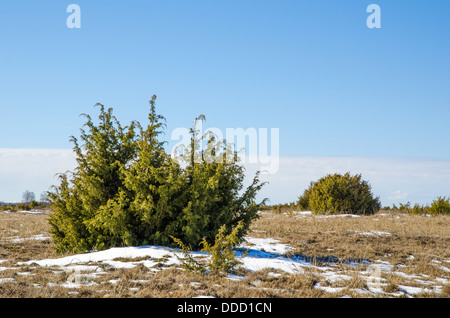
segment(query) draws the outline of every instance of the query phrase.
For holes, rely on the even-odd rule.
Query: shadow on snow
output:
[[[314,257],[316,256],[308,256],[304,254],[295,254],[281,255],[277,253],[245,248],[237,248],[234,250],[237,257],[243,257],[264,258],[288,260],[295,262],[304,264],[317,265],[335,265],[340,264],[353,266],[366,265],[371,263],[371,261],[367,259],[361,258],[348,258],[340,259],[332,255],[328,256]]]

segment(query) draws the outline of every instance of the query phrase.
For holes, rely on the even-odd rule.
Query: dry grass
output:
[[[100,264],[92,264],[92,268],[83,273],[83,283],[81,288],[68,288],[71,272],[57,267],[50,268],[28,265],[18,265],[19,262],[58,257],[49,238],[48,212],[40,214],[18,213],[0,213],[0,297],[84,297],[88,298],[105,297],[146,297],[169,298],[207,296],[224,298],[233,297],[249,298],[258,297],[262,298],[285,297],[295,298],[348,296],[353,297],[450,297],[450,249],[450,216],[436,216],[432,217],[400,214],[387,211],[383,211],[371,216],[321,217],[294,213],[282,214],[262,213],[260,218],[252,224],[249,236],[263,238],[275,238],[294,248],[293,254],[302,254],[317,265],[306,268],[303,273],[291,274],[273,269],[242,273],[237,279],[219,275],[190,273],[174,267],[162,270],[140,266],[129,269],[117,269]],[[390,264],[392,270],[382,272],[380,278],[383,294],[371,293],[366,274],[361,274],[368,269],[368,265],[348,266],[344,263],[348,260],[366,259],[372,263]],[[326,276],[330,273],[322,261],[337,257],[343,264],[335,263],[332,268],[334,276]],[[428,288],[422,292],[413,294],[404,292],[409,288]],[[431,287],[439,289],[431,293]]]
[[[334,217],[321,216],[285,215],[268,214],[253,224],[250,236],[261,237],[274,237],[295,248],[297,253],[301,253],[311,256],[322,257],[328,255],[332,255],[339,258],[371,258],[375,257],[388,258],[395,263],[404,263],[410,255],[414,255],[416,263],[424,259],[426,264],[429,259],[450,259],[449,243],[450,239],[450,218],[446,216],[431,217],[411,215],[405,215],[382,212],[372,216],[366,216],[356,217],[352,216]]]

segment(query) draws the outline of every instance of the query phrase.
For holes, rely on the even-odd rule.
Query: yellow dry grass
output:
[[[99,264],[93,272],[87,271],[82,286],[77,288],[69,288],[70,271],[55,267],[45,268],[32,265],[18,265],[19,262],[60,257],[55,253],[53,244],[49,238],[48,212],[38,214],[24,213],[0,213],[0,297],[119,297],[187,297],[208,296],[224,298],[233,297],[250,298],[257,297],[261,298],[284,297],[294,298],[347,296],[354,297],[450,297],[450,216],[429,216],[408,215],[386,211],[382,211],[372,216],[317,216],[292,212],[285,213],[263,212],[252,225],[248,235],[255,238],[274,238],[292,247],[292,254],[305,256],[316,266],[306,267],[302,273],[292,274],[273,269],[266,269],[254,272],[242,272],[240,276],[234,277],[219,275],[190,273],[175,267],[148,268],[143,265],[128,269],[118,269]],[[374,264],[388,264],[393,269],[379,273],[382,292],[372,293],[367,278],[368,263],[362,263],[358,266],[348,266],[344,263],[349,259],[356,261],[364,259]],[[331,265],[322,261],[340,259]],[[412,293],[413,288],[421,292]]]

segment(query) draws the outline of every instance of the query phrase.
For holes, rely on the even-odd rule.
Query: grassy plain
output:
[[[302,212],[287,211],[283,213],[261,212],[260,218],[253,223],[248,234],[251,238],[272,238],[293,248],[285,255],[289,257],[303,257],[312,265],[303,267],[303,272],[290,273],[277,269],[266,268],[258,271],[239,270],[233,275],[196,274],[187,272],[173,265],[166,265],[163,259],[150,269],[140,264],[131,268],[116,268],[103,264],[90,264],[81,271],[84,275],[80,284],[74,285],[71,280],[72,273],[69,267],[42,267],[35,264],[20,264],[27,261],[62,257],[55,252],[49,233],[48,218],[50,211],[40,213],[0,212],[0,298],[43,297],[85,297],[89,298],[106,297],[193,297],[206,296],[223,298],[284,297],[294,298],[313,297],[450,297],[450,216],[441,215],[433,216],[404,214],[393,211],[381,211],[371,216],[340,215],[336,216],[318,216]],[[378,265],[382,270],[371,276],[371,265]],[[357,266],[349,266],[347,262],[356,262]],[[376,277],[378,285],[370,285]],[[122,262],[136,260],[117,259]]]

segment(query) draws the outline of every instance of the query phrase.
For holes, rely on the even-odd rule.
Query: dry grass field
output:
[[[49,228],[47,221],[50,212],[32,213],[14,212],[0,212],[0,298],[63,297],[85,298],[110,297],[120,298],[133,297],[165,297],[269,298],[276,297],[303,298],[338,297],[435,297],[450,298],[450,216],[427,216],[409,215],[388,211],[381,211],[372,216],[318,216],[301,212],[291,212],[276,214],[269,211],[260,213],[260,218],[252,224],[248,236],[254,238],[271,238],[290,247],[287,257],[302,257],[309,265],[302,265],[302,272],[287,272],[279,269],[267,268],[252,271],[241,269],[234,275],[197,274],[184,271],[175,265],[168,265],[162,258],[151,269],[140,263],[135,266],[118,268],[104,263],[88,264],[78,268],[78,273],[83,273],[83,278],[74,285],[71,279],[74,271],[72,267],[44,266],[25,262],[63,257],[56,254],[48,232]],[[119,259],[123,263],[140,261],[136,259]]]

